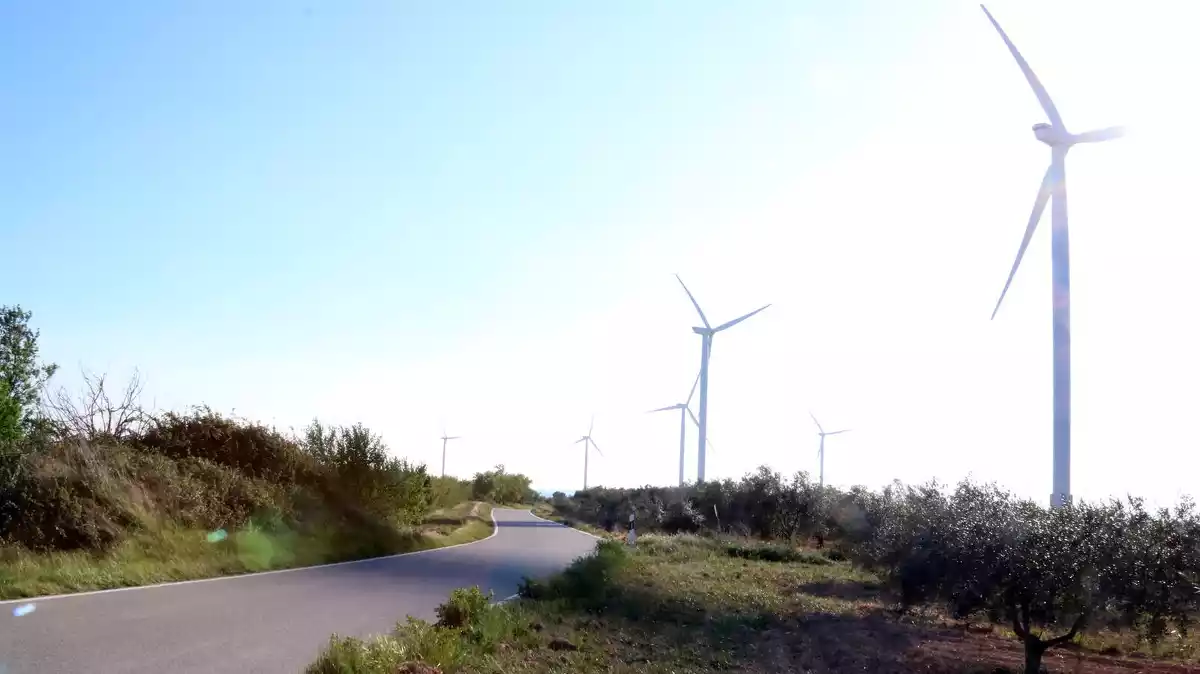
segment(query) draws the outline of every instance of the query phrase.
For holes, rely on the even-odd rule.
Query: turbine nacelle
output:
[[[1051,124],[1043,122],[1033,125],[1032,129],[1035,136],[1038,140],[1052,147],[1056,146],[1071,145],[1071,134],[1064,129],[1058,128]]]
[[[1039,123],[1032,126],[1035,137],[1040,141],[1052,147],[1070,147],[1079,143],[1100,142],[1116,139],[1125,135],[1124,127],[1110,127],[1076,134],[1072,134],[1062,127],[1058,127],[1048,123]]]

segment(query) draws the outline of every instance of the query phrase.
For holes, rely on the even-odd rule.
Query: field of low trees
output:
[[[560,517],[612,530],[636,514],[639,530],[745,538],[786,544],[778,550],[806,545],[878,575],[902,612],[935,610],[954,620],[987,622],[1005,627],[1024,645],[1027,671],[1036,672],[1046,650],[1073,643],[1083,633],[1122,633],[1149,644],[1186,641],[1200,611],[1200,595],[1195,574],[1200,570],[1200,515],[1189,500],[1173,508],[1150,510],[1137,498],[1075,505],[1055,511],[1016,497],[998,487],[964,482],[950,489],[934,484],[914,487],[896,484],[882,490],[821,488],[802,472],[788,480],[764,467],[738,481],[727,480],[680,488],[590,489],[571,496],[557,492],[551,500]]]

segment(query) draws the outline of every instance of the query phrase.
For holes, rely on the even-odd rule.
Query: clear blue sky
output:
[[[515,295],[534,292],[567,302],[530,269],[553,257],[552,273],[568,273],[580,250],[626,246],[637,224],[610,215],[637,209],[665,180],[701,160],[695,142],[739,113],[738,90],[788,86],[794,53],[778,59],[795,35],[793,3],[617,3],[613,4],[317,2],[6,3],[0,14],[6,35],[0,50],[5,239],[34,254],[17,262],[23,303],[36,310],[50,343],[88,358],[93,344],[119,340],[134,353],[236,349],[244,355],[283,348],[431,348],[478,321],[513,320],[494,309]],[[861,5],[841,3],[822,17],[851,30]],[[778,96],[800,120],[812,105],[800,90]],[[847,42],[828,31],[806,48],[825,53]]]
[[[461,475],[503,461],[549,487],[578,487],[581,459],[573,445],[594,411],[604,458],[593,462],[593,484],[669,483],[675,476],[677,423],[642,413],[686,395],[698,357],[690,309],[670,274],[682,272],[711,316],[734,316],[768,301],[776,305],[716,344],[711,405],[715,476],[735,476],[765,461],[784,471],[816,469],[806,409],[856,431],[830,441],[829,480],[841,484],[976,476],[1042,498],[1049,486],[1048,259],[1042,230],[996,323],[985,321],[1014,254],[1046,156],[1027,129],[1043,115],[975,2],[810,2],[416,3],[374,2],[18,2],[0,4],[0,246],[7,264],[0,300],[33,309],[46,357],[64,365],[61,383],[73,386],[79,365],[120,376],[137,366],[159,407],[204,402],[285,426],[320,417],[377,427],[397,452],[437,465],[442,422],[464,437],[449,465]],[[1074,152],[1070,161],[1077,346],[1077,425],[1076,492],[1093,495],[1157,489],[1170,500],[1187,484],[1155,485],[1162,473],[1119,464],[1129,445],[1172,447],[1198,395],[1148,379],[1145,371],[1200,374],[1185,321],[1171,312],[1192,282],[1185,244],[1162,250],[1117,234],[1134,217],[1150,241],[1173,237],[1196,208],[1181,192],[1196,176],[1194,134]],[[1196,56],[1177,10],[1081,12],[1082,4],[997,2],[993,10],[1047,84],[1072,128],[1189,120],[1197,110],[1180,86]],[[1139,404],[1165,426],[1152,441],[1134,419],[1115,429],[1112,420]],[[1150,352],[1137,325],[1163,326]],[[1134,182],[1158,195],[1150,218]]]

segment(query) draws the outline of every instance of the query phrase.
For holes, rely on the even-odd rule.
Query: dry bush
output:
[[[125,531],[136,526],[137,518],[130,505],[125,489],[128,478],[101,457],[99,452],[86,443],[68,442],[53,444],[41,452],[20,456],[15,474],[6,486],[0,505],[0,532],[6,540],[35,550],[58,549],[101,549],[117,541]]]
[[[132,441],[134,447],[158,453],[177,460],[189,458],[201,459],[236,470],[249,476],[285,485],[292,485],[312,477],[318,469],[316,462],[302,452],[295,442],[279,433],[260,424],[226,418],[207,407],[196,407],[190,414],[166,413],[155,417],[145,430]]]
[[[80,392],[72,396],[63,386],[42,400],[41,415],[49,423],[51,432],[60,440],[77,439],[93,443],[116,443],[130,440],[145,431],[152,419],[151,415],[141,407],[140,400],[144,385],[137,371],[115,399],[110,393],[106,375],[95,375],[84,369],[82,375],[84,384]]]

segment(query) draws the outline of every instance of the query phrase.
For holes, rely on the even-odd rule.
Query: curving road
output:
[[[432,620],[435,609],[455,587],[477,585],[503,599],[514,594],[521,577],[551,574],[594,548],[595,537],[533,516],[529,511],[496,508],[492,513],[497,525],[491,537],[475,543],[372,560],[199,581],[0,603],[0,674],[299,674],[334,633],[363,636],[387,631],[407,614]],[[13,608],[33,601],[36,611],[15,618]]]

